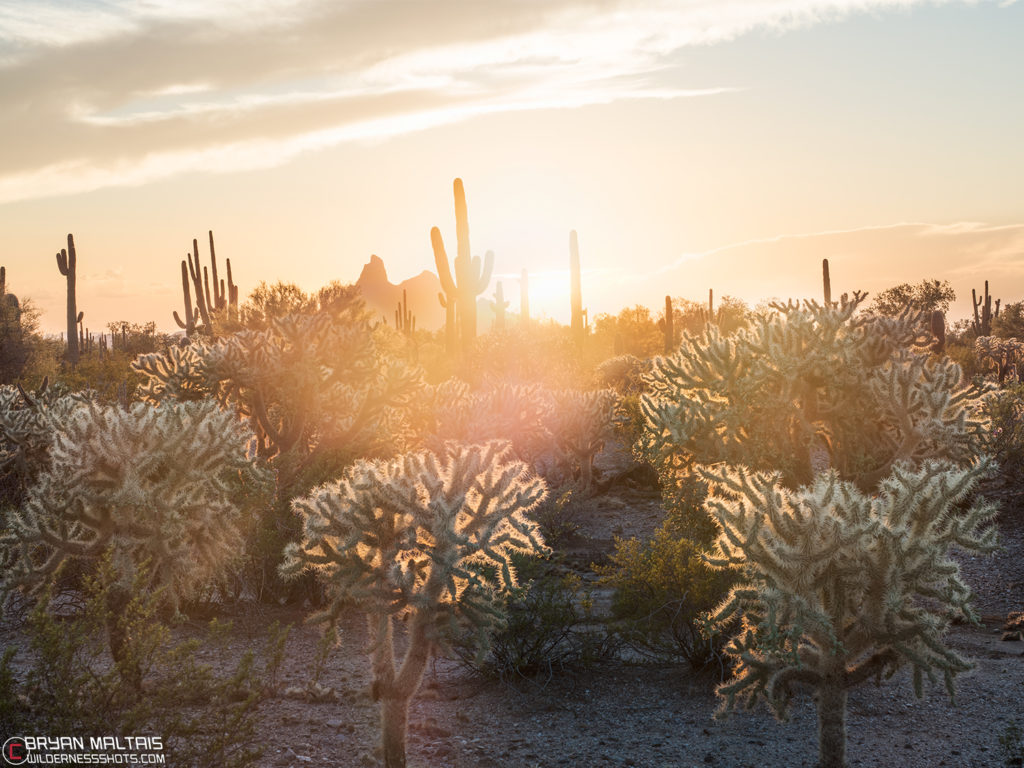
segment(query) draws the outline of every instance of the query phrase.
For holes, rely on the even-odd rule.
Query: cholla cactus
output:
[[[522,385],[502,384],[482,392],[472,392],[465,383],[452,379],[433,387],[429,405],[431,417],[425,428],[429,435],[426,441],[430,447],[439,447],[444,441],[481,442],[489,440],[508,441],[517,457],[524,461],[532,462],[542,453],[552,447],[552,439],[547,424],[551,417],[551,399],[544,389],[536,385]]]
[[[1024,344],[1015,338],[1004,339],[992,336],[979,336],[975,341],[975,350],[980,360],[989,363],[994,369],[1001,384],[1011,372],[1016,373],[1019,379],[1018,369],[1024,352]]]
[[[171,610],[241,553],[240,473],[253,480],[260,479],[246,459],[246,445],[252,436],[233,412],[221,410],[212,400],[185,404],[165,403],[155,407],[137,403],[128,410],[89,403],[72,411],[52,438],[49,469],[41,475],[20,512],[10,514],[0,544],[3,565],[0,592],[38,592],[66,559],[95,559],[108,554],[122,586],[115,595],[124,602],[136,574],[147,560],[154,588],[162,588]],[[120,650],[116,637],[111,636],[111,649],[117,659]],[[112,605],[114,614],[124,605]]]
[[[959,463],[971,460],[980,447],[981,425],[970,416],[983,394],[963,383],[960,368],[948,359],[929,359],[925,349],[914,350],[920,324],[917,316],[894,318],[855,314],[860,296],[832,308],[813,303],[777,305],[775,313],[758,317],[752,326],[726,338],[713,325],[698,336],[685,335],[678,353],[657,359],[641,404],[648,426],[641,448],[671,484],[694,463],[726,462],[782,471],[787,486],[810,482],[815,470],[833,467],[863,490],[871,490],[899,462],[943,458]]]
[[[552,416],[549,427],[554,443],[564,462],[572,469],[579,466],[582,489],[589,490],[592,484],[594,458],[603,449],[605,441],[612,435],[616,407],[618,398],[613,389],[603,389],[590,391],[564,390],[552,392]]]
[[[964,511],[962,503],[989,465],[983,461],[961,469],[944,462],[926,462],[917,471],[898,465],[870,496],[832,471],[817,476],[813,484],[791,491],[782,486],[779,475],[716,468],[702,473],[721,490],[707,505],[722,529],[711,564],[741,568],[749,580],[735,588],[712,618],[720,625],[742,616],[742,629],[725,650],[737,659],[736,677],[718,688],[726,712],[740,696],[751,706],[761,696],[779,717],[785,716],[795,684],[813,688],[818,708],[820,767],[845,767],[845,719],[847,690],[869,679],[892,675],[901,665],[911,665],[915,693],[921,697],[923,676],[933,682],[940,673],[952,698],[954,676],[972,665],[941,641],[952,615],[974,618],[968,602],[971,594],[949,553],[953,549],[987,553],[995,548],[994,507],[981,502]]]
[[[429,658],[460,624],[476,631],[481,641],[501,622],[501,594],[516,583],[511,554],[542,551],[543,544],[535,523],[525,517],[547,494],[543,481],[531,476],[525,464],[514,460],[504,443],[469,446],[450,444],[439,455],[429,452],[407,454],[387,462],[358,461],[337,481],[293,502],[294,510],[303,518],[304,540],[287,548],[281,573],[294,577],[310,566],[317,570],[330,591],[330,605],[310,619],[332,622],[353,603],[368,615],[374,696],[381,701],[382,743],[386,767],[405,766],[405,737],[408,703],[418,687]],[[396,669],[392,627],[398,618],[407,620],[408,638],[406,654]]]
[[[11,386],[0,386],[0,476],[4,485],[5,497],[19,502],[48,463],[49,451],[57,430],[68,420],[74,411],[84,405],[86,398],[80,395],[59,395],[52,389],[33,395],[28,395]]]
[[[271,319],[267,330],[242,331],[209,343],[194,343],[186,349],[172,349],[165,355],[142,356],[132,367],[149,378],[140,391],[151,400],[194,397],[198,393],[210,393],[223,405],[234,404],[248,420],[259,440],[259,455],[270,457],[296,449],[300,455],[342,447],[357,456],[375,452],[395,433],[392,427],[399,411],[408,404],[410,395],[421,385],[419,370],[385,357],[377,347],[362,305],[354,302],[337,312],[297,313]]]

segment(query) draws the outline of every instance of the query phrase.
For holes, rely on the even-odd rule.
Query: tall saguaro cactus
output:
[[[674,317],[674,312],[671,297],[670,295],[665,295],[665,315],[662,324],[662,329],[664,337],[664,354],[670,354],[675,346]]]
[[[580,263],[577,232],[573,229],[570,233],[570,268],[571,290],[571,328],[573,339],[579,348],[583,347],[586,331],[585,327],[587,312],[582,303]]]
[[[476,299],[485,289],[489,283],[493,267],[494,252],[487,252],[482,263],[480,257],[471,257],[470,250],[468,216],[463,181],[457,177],[453,184],[456,220],[457,253],[454,263],[454,277],[441,234],[437,226],[431,229],[431,240],[439,277],[448,303],[456,302],[463,349],[468,352],[476,336],[476,320],[477,316]]]
[[[1000,308],[1000,300],[995,300],[994,312],[992,298],[989,292],[989,283],[986,279],[984,286],[984,297],[978,297],[976,291],[972,288],[972,297],[974,318],[973,327],[977,336],[991,336],[991,322],[993,318],[998,316]]]
[[[822,259],[823,285],[823,296],[825,305],[830,306],[832,302],[829,263],[828,259]]]
[[[497,281],[494,299],[489,302],[494,314],[493,330],[500,332],[505,331],[505,315],[509,302],[504,299],[503,289],[501,281]]]
[[[76,295],[76,272],[77,258],[72,233],[67,235],[67,250],[63,249],[55,255],[59,271],[66,278],[67,286],[67,345],[66,358],[71,365],[76,365],[79,359],[79,341],[76,327],[85,314],[77,312]]]
[[[521,274],[520,289],[520,323],[524,328],[529,326],[530,318],[529,295],[528,272],[524,267]]]

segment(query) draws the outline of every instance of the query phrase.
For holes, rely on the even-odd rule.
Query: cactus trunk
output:
[[[582,349],[586,335],[585,322],[586,311],[582,305],[580,262],[577,233],[573,229],[570,233],[570,267],[571,289],[571,328],[572,336],[578,348]]]
[[[830,306],[832,303],[829,264],[828,259],[823,259],[822,263],[823,277],[823,290],[824,302],[826,306]]]
[[[453,185],[456,218],[457,254],[454,263],[454,276],[451,268],[440,232],[436,226],[431,231],[431,241],[439,276],[448,304],[456,304],[463,351],[468,354],[476,337],[476,299],[488,285],[493,267],[493,252],[487,251],[482,263],[480,257],[471,257],[470,250],[468,216],[463,183],[461,179],[456,178]]]
[[[79,359],[79,341],[76,329],[79,319],[76,302],[76,267],[77,261],[73,235],[69,233],[67,237],[67,250],[62,249],[56,256],[60,273],[66,277],[67,287],[67,342],[66,359],[72,366],[76,365]]]
[[[846,757],[846,716],[847,692],[840,681],[826,679],[817,689],[817,705],[819,736],[819,768],[847,768]]]
[[[670,296],[666,294],[665,301],[665,313],[663,330],[664,334],[664,352],[666,355],[671,353],[675,345],[674,322],[672,301]]]
[[[529,327],[530,318],[528,281],[528,271],[524,268],[521,275],[520,292],[520,324],[524,327]]]

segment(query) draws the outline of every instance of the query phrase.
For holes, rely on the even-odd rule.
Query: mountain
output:
[[[369,308],[377,315],[382,315],[389,325],[394,327],[396,309],[405,290],[408,309],[415,315],[416,329],[437,330],[443,327],[445,318],[444,309],[440,306],[437,295],[441,290],[440,280],[433,272],[426,270],[397,284],[390,283],[383,260],[376,255],[372,255],[369,262],[365,264],[356,282]]]

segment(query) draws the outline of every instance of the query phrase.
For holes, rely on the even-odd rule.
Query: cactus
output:
[[[520,290],[520,325],[524,328],[529,327],[530,321],[529,295],[528,276],[528,271],[524,268],[521,273]]]
[[[446,297],[445,292],[438,292],[438,301],[445,310],[445,350],[448,355],[454,354],[458,343],[458,331],[456,323],[456,315],[457,307],[455,297]]]
[[[472,630],[481,646],[485,646],[489,632],[501,623],[503,596],[517,583],[511,555],[545,551],[537,526],[527,515],[547,494],[543,481],[532,476],[527,467],[511,458],[504,443],[469,446],[449,444],[439,456],[429,451],[400,456],[387,462],[359,460],[339,480],[292,502],[303,523],[303,541],[287,546],[281,574],[293,578],[309,567],[318,572],[328,589],[328,606],[310,619],[333,623],[353,604],[368,616],[373,698],[380,702],[382,750],[385,768],[404,768],[408,705],[432,656],[462,628]],[[407,635],[404,657],[397,659],[394,638],[396,620],[403,620]]]
[[[611,437],[618,397],[613,389],[603,389],[590,391],[564,390],[552,392],[553,406],[550,419],[550,429],[556,449],[564,465],[572,471],[579,468],[581,490],[588,491],[592,488],[594,458],[603,449],[605,441]]]
[[[938,356],[944,354],[946,337],[945,328],[945,315],[943,311],[939,309],[934,309],[930,316],[930,330],[935,340],[931,347],[931,351]]]
[[[830,275],[828,259],[822,259],[823,285],[824,304],[829,307],[832,303]]]
[[[0,266],[0,383],[11,383],[18,380],[21,376],[29,355],[29,349],[26,343],[26,336],[22,321],[22,308],[16,295],[7,292],[5,267]]]
[[[211,265],[209,270],[203,266],[200,273],[200,265],[197,240],[193,238],[193,250],[181,264],[182,286],[185,308],[185,320],[178,316],[177,312],[173,313],[176,324],[185,331],[187,337],[191,338],[197,330],[207,335],[214,335],[213,318],[219,316],[226,319],[230,323],[238,319],[238,289],[232,278],[232,271],[230,259],[226,259],[227,281],[218,277],[218,271],[213,232],[208,230]],[[195,293],[195,307],[193,308],[190,280]],[[210,277],[212,273],[212,286]]]
[[[578,348],[582,349],[585,340],[587,312],[582,303],[580,263],[577,232],[573,229],[570,233],[570,270],[571,292],[571,328],[572,336]]]
[[[413,313],[408,310],[407,301],[407,292],[403,288],[402,297],[402,301],[398,303],[395,313],[395,326],[398,331],[403,334],[406,338],[411,339],[415,330],[415,317]]]
[[[476,320],[477,316],[476,297],[482,293],[490,282],[494,257],[491,251],[486,252],[482,265],[479,257],[471,257],[470,250],[468,216],[463,181],[457,177],[453,184],[456,220],[457,255],[454,261],[454,278],[439,228],[433,227],[430,234],[437,269],[447,303],[457,305],[458,321],[461,332],[463,353],[468,353],[476,336]]]
[[[505,312],[510,303],[504,299],[503,290],[501,281],[497,281],[494,299],[490,301],[490,306],[494,314],[493,329],[499,333],[505,331]]]
[[[251,435],[233,411],[220,409],[216,402],[209,400],[196,403],[166,403],[153,407],[138,403],[127,410],[117,406],[103,407],[91,402],[79,405],[55,427],[48,470],[39,477],[22,508],[8,517],[9,525],[0,538],[0,592],[10,598],[15,592],[42,593],[62,563],[69,559],[93,561],[108,555],[118,578],[111,597],[110,649],[117,663],[132,661],[124,658],[124,634],[117,634],[116,620],[127,603],[141,563],[148,561],[149,581],[176,614],[181,600],[192,594],[242,552],[243,542],[239,498],[245,498],[251,488],[264,487],[268,478],[246,460],[246,446]],[[127,667],[127,681],[137,687],[141,679],[138,668]]]
[[[67,250],[63,249],[55,255],[59,271],[66,278],[67,286],[67,309],[66,314],[67,326],[67,342],[66,359],[70,365],[75,366],[79,359],[79,339],[76,330],[76,325],[81,321],[83,313],[77,311],[76,298],[76,271],[77,261],[73,235],[69,233],[67,237]]]
[[[986,279],[984,283],[984,296],[979,298],[976,293],[975,289],[972,289],[972,298],[974,318],[973,327],[977,337],[991,336],[991,322],[993,318],[998,316],[1000,308],[1000,300],[995,300],[995,307],[993,312],[992,298],[989,293],[989,283]]]
[[[914,694],[923,696],[923,677],[934,683],[940,674],[952,700],[955,676],[971,668],[971,662],[942,642],[952,617],[977,621],[970,605],[971,592],[949,552],[954,548],[977,555],[996,549],[995,507],[982,501],[968,507],[962,502],[990,468],[985,460],[961,469],[946,462],[925,462],[918,471],[899,464],[872,494],[840,480],[835,469],[817,476],[813,484],[793,490],[781,486],[779,474],[713,468],[701,474],[720,493],[708,499],[707,508],[722,528],[710,565],[740,569],[745,577],[710,618],[717,627],[742,619],[740,630],[725,650],[736,662],[733,679],[718,686],[723,715],[735,706],[738,697],[749,706],[762,696],[776,715],[784,719],[796,689],[808,686],[815,694],[818,717],[819,767],[846,768],[846,703],[849,690],[869,680],[891,677],[901,666],[911,666]]]
[[[1015,338],[1004,339],[992,336],[980,336],[975,341],[975,352],[980,363],[989,363],[994,368],[997,376],[998,381],[1001,385],[1011,373],[1016,373],[1019,381],[1020,362],[1024,359],[1024,344]]]
[[[668,295],[665,296],[665,313],[664,318],[658,323],[664,335],[664,353],[668,354],[675,348],[676,340],[674,329],[674,315],[671,297]],[[615,354],[621,354],[617,350]]]

